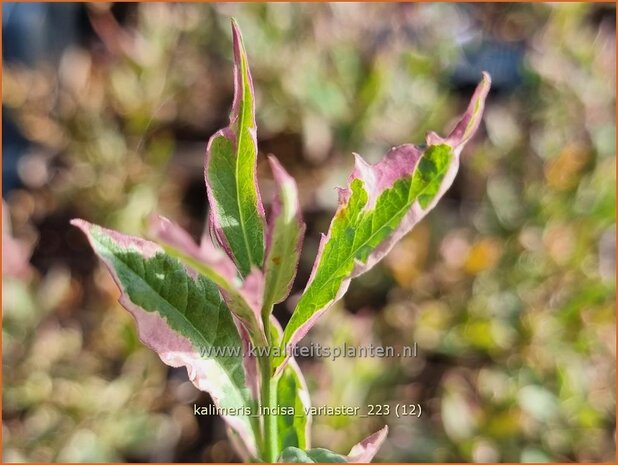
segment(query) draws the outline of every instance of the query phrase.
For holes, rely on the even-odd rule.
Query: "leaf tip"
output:
[[[230,23],[232,31],[233,37],[235,39],[237,39],[241,37],[239,24],[235,17],[230,17]]]
[[[231,23],[233,46],[234,56],[236,64],[240,67],[241,56],[245,55],[244,50],[242,35],[238,24],[235,18],[231,18]]]
[[[91,225],[92,224],[80,218],[74,218],[70,220],[70,224],[80,229],[85,232],[87,232]]]
[[[491,76],[485,71],[483,71],[481,80],[477,86],[474,92],[466,110],[453,130],[445,140],[436,135],[429,134],[427,138],[428,143],[432,140],[436,140],[440,139],[449,145],[454,148],[456,154],[460,153],[461,149],[474,135],[480,124],[484,110],[485,102],[491,87]]]
[[[491,75],[486,71],[482,71],[482,84],[489,88],[491,85],[492,80],[491,79]]]
[[[271,153],[268,157],[269,164],[271,168],[271,171],[275,180],[278,184],[282,184],[290,181],[291,177],[285,168],[281,164],[277,158],[273,155]]]
[[[350,182],[354,179],[357,178],[363,181],[367,185],[372,185],[375,177],[374,172],[374,168],[357,153],[353,151],[354,161],[354,168],[349,180]]]
[[[147,218],[147,228],[148,232],[151,236],[158,237],[168,229],[171,222],[169,219],[162,216],[154,212],[152,212]]]
[[[231,122],[238,117],[244,92],[244,83],[246,79],[250,88],[250,93],[253,94],[253,86],[250,71],[247,62],[247,55],[245,50],[241,31],[239,26],[235,19],[231,17],[231,23],[234,61],[234,97],[232,111],[230,118]],[[255,113],[254,102],[252,112]]]
[[[489,93],[491,87],[492,81],[491,76],[487,71],[482,71],[482,76],[481,80],[477,86],[474,93],[470,103],[470,107],[474,108],[476,112],[482,113],[485,101]]]
[[[364,172],[372,167],[371,166],[371,165],[364,160],[361,155],[355,152],[353,152],[354,160],[354,167],[355,171]]]
[[[383,428],[369,436],[354,446],[346,458],[348,462],[357,463],[369,463],[374,457],[386,438],[389,430],[388,425],[385,425]]]

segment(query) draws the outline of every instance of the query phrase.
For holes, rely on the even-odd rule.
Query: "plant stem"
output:
[[[261,358],[261,406],[263,410],[263,455],[262,459],[267,462],[274,462],[277,458],[278,451],[277,430],[277,416],[269,412],[276,407],[277,400],[276,383],[277,379],[271,376],[271,363],[269,355]]]
[[[274,462],[277,458],[279,452],[278,447],[277,415],[270,413],[277,407],[277,385],[278,377],[273,376],[272,369],[271,356],[270,352],[259,356],[260,376],[261,381],[260,392],[260,405],[263,409],[262,414],[263,418],[262,459],[266,462]],[[272,349],[273,342],[270,330],[270,323],[269,319],[270,311],[264,312],[262,313],[268,348]]]

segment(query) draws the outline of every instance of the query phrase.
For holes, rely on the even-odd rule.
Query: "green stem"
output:
[[[279,452],[278,447],[277,415],[270,413],[277,408],[277,385],[278,377],[273,376],[273,370],[270,353],[262,355],[259,359],[261,385],[260,390],[260,405],[262,408],[263,426],[262,449],[262,459],[266,462],[274,462],[277,458]],[[264,325],[268,347],[272,350],[272,341],[269,318],[270,312],[262,312]]]
[[[271,376],[271,369],[272,365],[269,357],[263,357],[261,360],[261,401],[263,421],[263,444],[262,459],[266,462],[274,462],[277,458],[278,449],[277,432],[277,416],[269,412],[274,410],[277,404],[276,378]]]
[[[250,422],[253,434],[256,440],[256,447],[258,452],[262,450],[261,426],[258,418],[252,414],[250,417]],[[256,412],[256,408],[259,404],[258,401],[253,401],[252,406],[253,411]]]

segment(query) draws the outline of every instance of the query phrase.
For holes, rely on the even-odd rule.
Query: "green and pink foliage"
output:
[[[347,187],[339,189],[339,205],[327,234],[323,235],[310,279],[287,325],[283,330],[272,314],[273,305],[287,298],[296,274],[305,228],[301,215],[296,182],[273,156],[269,160],[276,188],[269,219],[265,215],[256,175],[257,147],[254,92],[247,57],[237,25],[232,22],[235,91],[229,126],[217,132],[207,144],[204,171],[210,209],[209,226],[198,245],[185,230],[157,214],[150,217],[149,240],[129,236],[77,219],[72,223],[81,229],[121,290],[120,303],[134,316],[141,340],[169,366],[186,368],[193,385],[210,394],[215,404],[224,411],[231,440],[244,460],[299,462],[370,462],[387,435],[387,426],[357,444],[346,457],[324,449],[311,449],[310,438],[309,396],[303,375],[289,351],[306,334],[320,316],[345,294],[351,280],[375,266],[437,203],[454,181],[459,166],[461,151],[479,127],[491,80],[485,73],[467,109],[451,133],[444,138],[430,132],[423,147],[407,144],[392,148],[380,162],[370,166],[358,155]],[[258,406],[293,406],[296,415],[252,416]],[[249,347],[268,349],[253,356]]]

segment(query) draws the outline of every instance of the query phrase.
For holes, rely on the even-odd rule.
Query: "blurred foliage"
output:
[[[5,461],[226,461],[235,459],[220,420],[193,417],[193,402],[208,403],[179,370],[170,370],[137,340],[131,319],[116,303],[118,293],[67,219],[76,215],[130,233],[140,232],[144,216],[156,208],[199,235],[204,222],[206,202],[201,172],[205,142],[225,122],[232,96],[229,16],[235,16],[243,29],[254,76],[261,153],[277,155],[298,181],[309,231],[294,292],[303,290],[317,249],[318,233],[326,230],[337,199],[333,187],[344,183],[352,165],[351,150],[376,162],[391,145],[422,140],[427,129],[443,130],[467,101],[467,87],[456,79],[469,56],[489,42],[523,48],[523,61],[512,79],[502,81],[497,67],[485,119],[485,130],[464,153],[461,172],[446,199],[371,272],[354,282],[343,304],[329,312],[309,338],[324,344],[419,346],[415,358],[300,360],[309,382],[314,405],[422,404],[422,418],[314,417],[314,445],[342,451],[386,422],[392,429],[379,459],[390,461],[614,461],[615,443],[615,11],[610,4],[280,4],[166,4],[88,5],[88,18],[97,36],[84,47],[67,49],[58,65],[43,63],[35,69],[13,66],[3,68],[3,103],[34,146],[18,163],[23,186],[6,199],[15,237],[34,246],[28,275],[3,277],[3,452]],[[263,198],[269,200],[272,186],[261,163]],[[292,309],[280,307],[276,310],[284,321]]]

